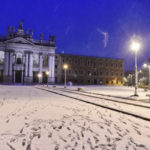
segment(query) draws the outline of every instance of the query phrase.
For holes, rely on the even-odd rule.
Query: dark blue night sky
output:
[[[0,35],[6,35],[8,25],[13,25],[17,28],[19,20],[24,20],[24,29],[30,28],[34,30],[34,37],[38,39],[41,32],[44,34],[44,38],[47,39],[49,35],[56,35],[56,40],[57,52],[60,52],[93,56],[108,57],[117,58],[121,58],[125,59],[125,70],[134,69],[134,55],[129,49],[129,42],[132,36],[135,35],[141,39],[142,47],[140,52],[138,56],[138,66],[140,67],[150,56],[150,0],[0,0]]]

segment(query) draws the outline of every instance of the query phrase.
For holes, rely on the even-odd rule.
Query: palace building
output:
[[[6,36],[0,36],[0,82],[9,83],[48,83],[54,83],[55,81],[55,49],[56,51],[55,42],[55,36],[49,36],[49,41],[43,40],[43,34],[40,34],[40,36],[39,40],[33,38],[33,30],[28,30],[24,31],[22,21],[20,21],[17,29],[16,31],[14,27],[8,27],[8,35]]]
[[[65,73],[64,72],[63,65],[66,64],[68,65],[67,73],[67,82],[71,81],[74,84],[81,84],[89,85],[93,84],[98,85],[123,85],[124,69],[124,60],[122,59],[105,58],[86,56],[77,55],[67,54],[56,54],[55,61],[56,59],[55,64],[56,83],[60,83],[63,84],[64,82]]]
[[[56,47],[55,46],[55,36],[49,36],[49,40],[43,40],[43,35],[41,32],[39,40],[33,38],[33,30],[28,30],[24,31],[23,24],[21,20],[16,31],[14,27],[8,27],[8,36],[0,36],[0,83],[18,83],[22,84],[45,83],[53,84],[54,83],[63,84],[65,75],[63,67],[64,63],[68,65],[67,74],[67,82],[71,82],[74,84],[84,84],[91,85],[89,84],[106,85],[123,85],[124,69],[124,60],[122,59],[103,58],[97,57],[86,56],[67,54],[55,54]]]

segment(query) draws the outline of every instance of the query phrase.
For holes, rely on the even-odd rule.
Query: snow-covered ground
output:
[[[80,86],[68,86],[67,88],[74,90],[75,90],[79,87],[83,88],[86,91],[88,91],[96,93],[104,94],[109,95],[122,97],[134,99],[141,100],[148,100],[149,98],[149,97],[145,95],[150,94],[150,90],[146,91],[144,89],[138,88],[138,95],[140,96],[136,97],[132,96],[134,95],[135,89],[134,87],[120,86],[106,86],[94,85],[86,86],[82,85]],[[63,88],[63,85],[57,85],[57,87]]]
[[[97,150],[141,150],[150,149],[150,122],[144,121],[133,117],[94,106],[68,98],[64,97],[44,91],[39,90],[31,86],[0,86],[0,150],[66,150],[64,149],[73,150]],[[96,88],[88,87],[84,87],[91,91],[96,91]],[[106,89],[102,88],[104,92],[109,93]]]

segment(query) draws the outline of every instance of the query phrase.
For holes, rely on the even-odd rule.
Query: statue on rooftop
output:
[[[20,21],[19,24],[19,29],[23,29],[23,21]]]

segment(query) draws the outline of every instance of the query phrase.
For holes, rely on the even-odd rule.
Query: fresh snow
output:
[[[37,89],[33,86],[5,86],[1,85],[0,88],[0,150],[67,150],[65,149],[72,150],[102,150],[150,150],[150,122],[139,119],[126,115],[102,108],[94,106],[65,97],[61,96],[48,92]],[[110,87],[109,91],[109,87],[101,87],[102,93],[113,94],[108,92],[113,89],[117,91],[120,87]],[[84,89],[91,91],[95,91],[99,92],[99,87],[91,86],[84,86]],[[122,93],[127,89],[125,87],[121,87]],[[124,96],[123,94],[120,95]]]
[[[79,87],[86,91],[97,93],[108,95],[117,96],[125,98],[133,99],[142,100],[150,100],[148,99],[150,98],[145,95],[150,94],[150,90],[146,91],[144,89],[138,88],[138,90],[137,91],[139,96],[138,97],[134,97],[135,89],[136,88],[129,86],[131,87],[125,86],[113,86],[93,85],[86,86],[84,85],[78,85],[74,86],[68,86],[67,88],[74,90],[78,90],[76,89],[79,88]],[[61,88],[64,86],[62,85],[57,85],[57,87]]]

